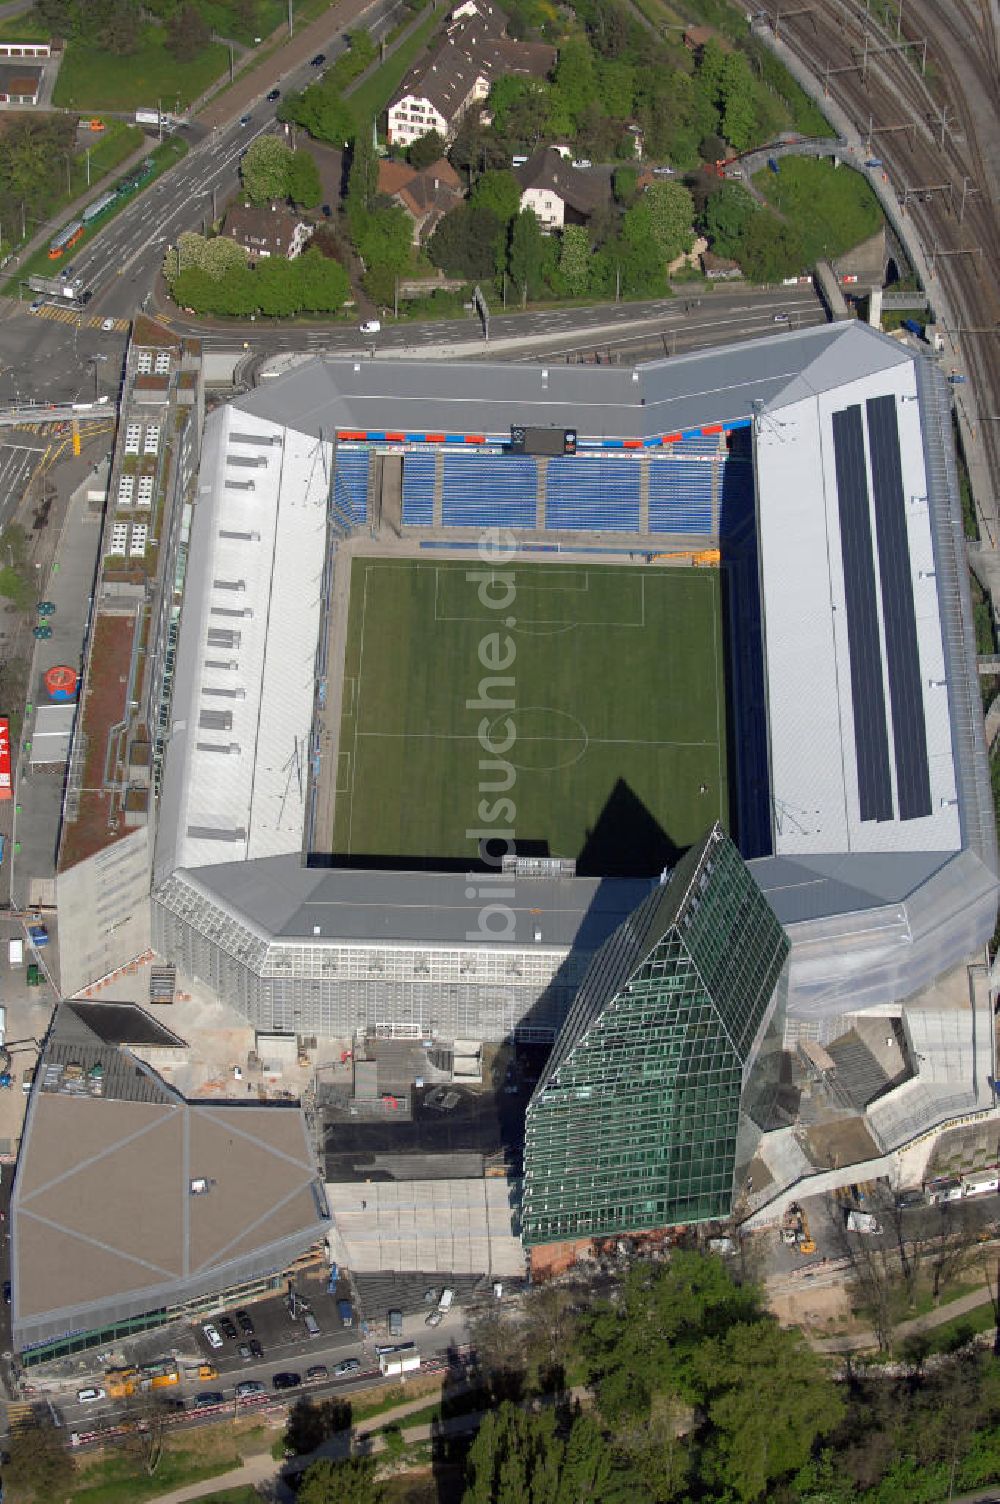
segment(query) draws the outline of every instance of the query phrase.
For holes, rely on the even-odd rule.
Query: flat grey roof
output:
[[[493,878],[486,874],[305,868],[296,857],[278,857],[246,863],[226,863],[175,874],[254,925],[266,939],[320,943],[324,941],[454,945],[488,943],[528,948],[534,945],[595,949],[650,891],[651,880],[583,878],[563,879]],[[479,914],[490,904],[499,904],[513,921],[486,921],[495,924],[497,933],[477,932]]]
[[[796,331],[629,368],[475,362],[438,362],[431,360],[367,360],[319,356],[235,401],[236,409],[330,440],[337,430],[390,430],[504,434],[512,422],[575,428],[581,435],[624,437],[666,433],[708,422],[751,416],[755,403],[765,405],[838,386],[860,375],[914,360],[910,352],[866,325],[855,322]]]

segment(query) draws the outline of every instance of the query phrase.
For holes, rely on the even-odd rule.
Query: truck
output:
[[[342,1299],[337,1302],[338,1315],[342,1323],[342,1327],[348,1328],[353,1326],[354,1316],[352,1304],[349,1299]]]
[[[29,289],[37,293],[67,301],[78,301],[83,291],[83,283],[81,278],[59,278],[32,274],[27,279]]]
[[[872,1235],[880,1233],[882,1229],[876,1217],[870,1213],[859,1211],[852,1208],[847,1211],[846,1218],[846,1226],[848,1231]]]
[[[168,117],[161,117],[161,113],[158,109],[144,108],[138,108],[135,112],[135,124],[138,126],[150,126],[156,129],[159,129],[161,118],[165,119]]]
[[[24,960],[24,947],[23,940],[19,938],[15,938],[8,941],[8,954],[10,966],[15,967],[22,965]]]
[[[379,1358],[379,1365],[380,1373],[384,1376],[400,1376],[420,1369],[420,1353],[414,1350],[410,1352],[402,1351],[380,1353]]]
[[[47,929],[43,924],[34,924],[28,926],[28,935],[30,943],[36,950],[46,946],[49,942],[49,937]]]

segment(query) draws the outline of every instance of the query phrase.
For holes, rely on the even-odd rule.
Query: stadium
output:
[[[785,1042],[837,1040],[858,1014],[895,1018],[908,1042],[908,1083],[890,1093],[875,1147],[886,1151],[954,1114],[992,1105],[992,1032],[976,1008],[907,1017],[907,1002],[983,949],[995,927],[997,861],[947,384],[932,362],[860,323],[793,332],[629,369],[311,357],[208,417],[193,519],[154,867],[154,948],[265,1031],[343,1038],[553,1042],[595,958],[710,829],[727,834],[788,940],[781,1013]],[[775,1020],[762,992],[754,1024],[762,1036]]]

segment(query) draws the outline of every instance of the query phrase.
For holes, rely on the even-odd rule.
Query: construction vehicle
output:
[[[797,1203],[790,1203],[783,1220],[781,1232],[782,1242],[796,1249],[800,1254],[809,1255],[816,1253],[817,1246],[811,1235],[807,1217],[803,1208]]]
[[[135,1394],[139,1386],[139,1376],[137,1370],[133,1367],[122,1367],[105,1370],[105,1386],[108,1396],[114,1399],[129,1398]]]
[[[647,562],[652,563],[664,560],[681,559],[689,559],[694,566],[705,567],[719,567],[721,559],[720,550],[713,548],[698,550],[681,550],[651,554],[647,556]]]

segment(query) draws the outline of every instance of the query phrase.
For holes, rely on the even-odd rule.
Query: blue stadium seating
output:
[[[445,526],[504,527],[534,528],[537,524],[537,499],[538,477],[536,460],[523,456],[483,456],[444,453],[442,521]]]
[[[755,505],[753,468],[749,458],[742,455],[730,455],[724,460],[720,492],[722,499],[722,525],[730,532],[735,532],[739,526],[753,521]]]
[[[356,523],[364,523],[367,515],[367,497],[369,458],[367,450],[338,450],[335,455],[334,484],[334,504],[345,517],[349,517]]]
[[[719,434],[703,435],[698,434],[681,440],[664,447],[671,453],[681,458],[698,455],[713,455],[720,451],[720,439],[724,436]]]
[[[594,531],[638,532],[640,521],[640,465],[633,459],[586,458],[565,456],[551,459],[548,464],[546,498],[546,526],[548,530],[576,529]]]
[[[429,526],[433,524],[436,456],[432,453],[414,453],[405,455],[403,462],[402,508],[402,523],[409,526]]]
[[[715,466],[708,460],[651,460],[649,467],[649,532],[702,533],[712,529],[712,485]]]

